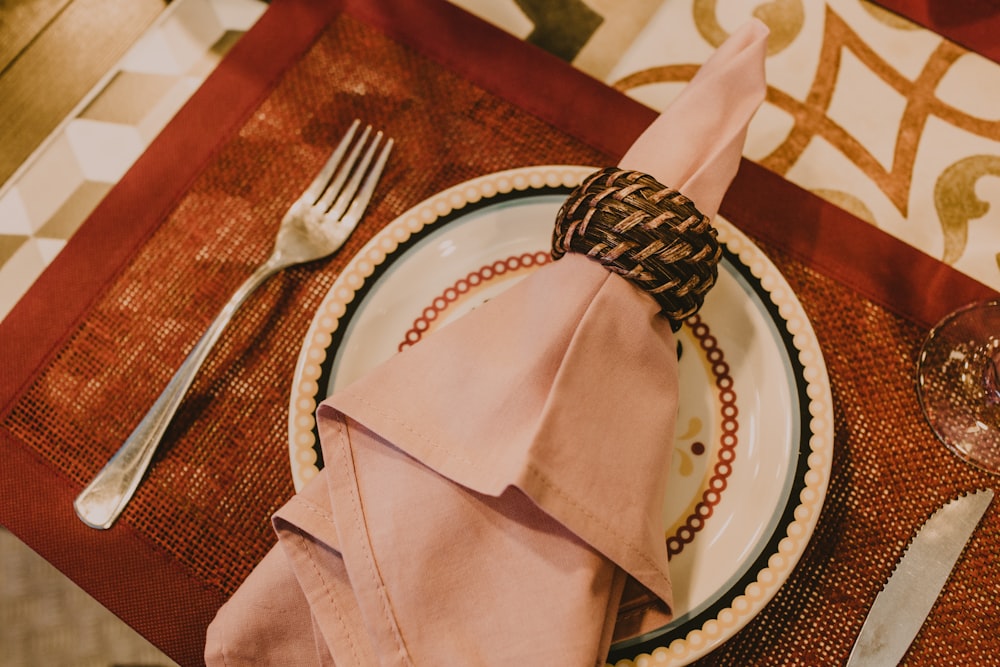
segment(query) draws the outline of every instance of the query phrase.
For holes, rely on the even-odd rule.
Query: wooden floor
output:
[[[131,45],[165,9],[168,3],[164,0],[4,0],[0,5],[0,183],[5,182],[119,59]]]
[[[3,0],[0,4],[0,183],[5,182],[74,108],[168,5],[164,0]],[[6,530],[0,530],[0,664],[11,667],[43,665],[73,665],[77,667],[146,666],[166,667],[175,664]]]

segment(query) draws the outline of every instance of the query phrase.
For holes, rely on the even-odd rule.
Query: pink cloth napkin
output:
[[[625,581],[630,577],[671,608],[671,589],[660,509],[669,469],[679,389],[675,338],[651,296],[584,256],[569,254],[390,360],[321,404],[317,416],[326,468],[273,517],[279,542],[221,610],[209,630],[205,655],[208,665],[602,664],[610,645]],[[678,98],[641,136],[620,162],[621,167],[644,171],[687,195],[705,215],[713,216],[738,167],[748,122],[763,99],[766,27],[752,20],[718,49]]]

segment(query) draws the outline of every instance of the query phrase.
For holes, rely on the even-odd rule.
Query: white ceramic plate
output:
[[[825,365],[811,325],[785,279],[756,246],[726,220],[714,220],[725,249],[719,279],[698,314],[687,321],[679,334],[681,398],[668,498],[663,499],[663,519],[675,596],[675,620],[654,632],[614,644],[609,660],[628,666],[642,654],[653,656],[656,664],[684,665],[706,654],[737,632],[770,600],[798,562],[818,519],[829,479],[833,444],[832,404]],[[382,230],[354,257],[335,282],[313,320],[298,361],[290,403],[289,450],[294,485],[299,488],[322,468],[313,415],[319,402],[393,354],[503,290],[549,260],[548,252],[555,213],[570,190],[595,169],[575,166],[543,166],[494,173],[448,189],[412,208]]]

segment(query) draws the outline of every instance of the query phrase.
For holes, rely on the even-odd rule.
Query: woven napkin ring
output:
[[[609,270],[622,276],[652,295],[676,332],[683,320],[701,307],[706,294],[716,281],[721,251],[716,231],[688,198],[646,174],[612,167],[600,170],[589,176],[568,197],[557,214],[552,245],[552,257],[557,260],[568,252],[583,254],[600,262]]]

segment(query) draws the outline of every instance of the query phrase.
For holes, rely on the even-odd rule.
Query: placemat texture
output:
[[[915,390],[914,369],[925,329],[894,314],[771,246],[761,245],[793,287],[815,329],[828,368],[835,407],[835,440],[832,476],[820,522],[796,570],[774,598],[744,630],[698,664],[727,665],[843,665],[877,592],[920,524],[946,500],[962,492],[997,484],[995,478],[960,461],[933,438],[920,412]],[[1000,535],[1000,511],[990,508],[934,609],[933,622],[926,625],[912,647],[905,664],[930,665],[987,664],[1000,648],[1000,624],[992,610],[992,593],[983,595],[983,582],[994,582],[996,545]]]
[[[286,427],[289,388],[300,345],[314,311],[341,268],[375,232],[408,207],[453,184],[493,171],[533,164],[608,164],[618,160],[613,151],[649,114],[632,113],[618,141],[586,143],[574,137],[601,112],[586,108],[556,126],[493,93],[392,38],[354,13],[340,14],[272,89],[235,133],[226,139],[121,273],[115,276],[2,417],[2,430],[75,488],[83,487],[125,438],[229,295],[267,254],[281,215],[312,177],[355,115],[399,140],[365,220],[335,258],[284,272],[266,285],[240,311],[187,396],[146,480],[121,520],[135,531],[137,543],[186,568],[214,601],[232,593],[274,541],[268,518],[293,493],[287,458]],[[775,600],[734,639],[703,660],[701,664],[836,664],[846,657],[877,590],[916,528],[947,498],[997,481],[960,462],[935,442],[920,415],[913,384],[914,363],[925,328],[885,302],[869,299],[817,267],[800,245],[782,246],[782,226],[796,222],[781,216],[762,245],[791,283],[814,325],[829,368],[836,411],[836,443],[833,477],[818,529],[804,557]],[[990,509],[909,657],[912,665],[986,664],[1000,654],[1000,627],[993,610],[996,551],[1000,511]],[[162,619],[143,618],[142,609],[132,609],[130,622],[154,625],[181,664],[193,664],[203,637],[171,637]],[[729,197],[723,212],[740,227],[740,200]],[[750,168],[736,194],[747,193],[760,178]],[[777,190],[769,195],[777,202],[788,194]]]
[[[129,433],[230,294],[268,254],[281,216],[317,171],[355,115],[399,140],[366,218],[333,260],[288,270],[270,281],[241,309],[199,375],[168,432],[150,474],[123,517],[222,591],[232,592],[273,542],[269,516],[293,494],[287,456],[287,404],[296,358],[311,317],[341,267],[380,228],[407,207],[448,186],[487,172],[533,163],[600,163],[600,154],[444,70],[346,14],[335,21],[303,59],[293,67],[236,136],[228,141],[129,265],[102,296],[76,332],[7,418],[5,426],[82,487]]]

